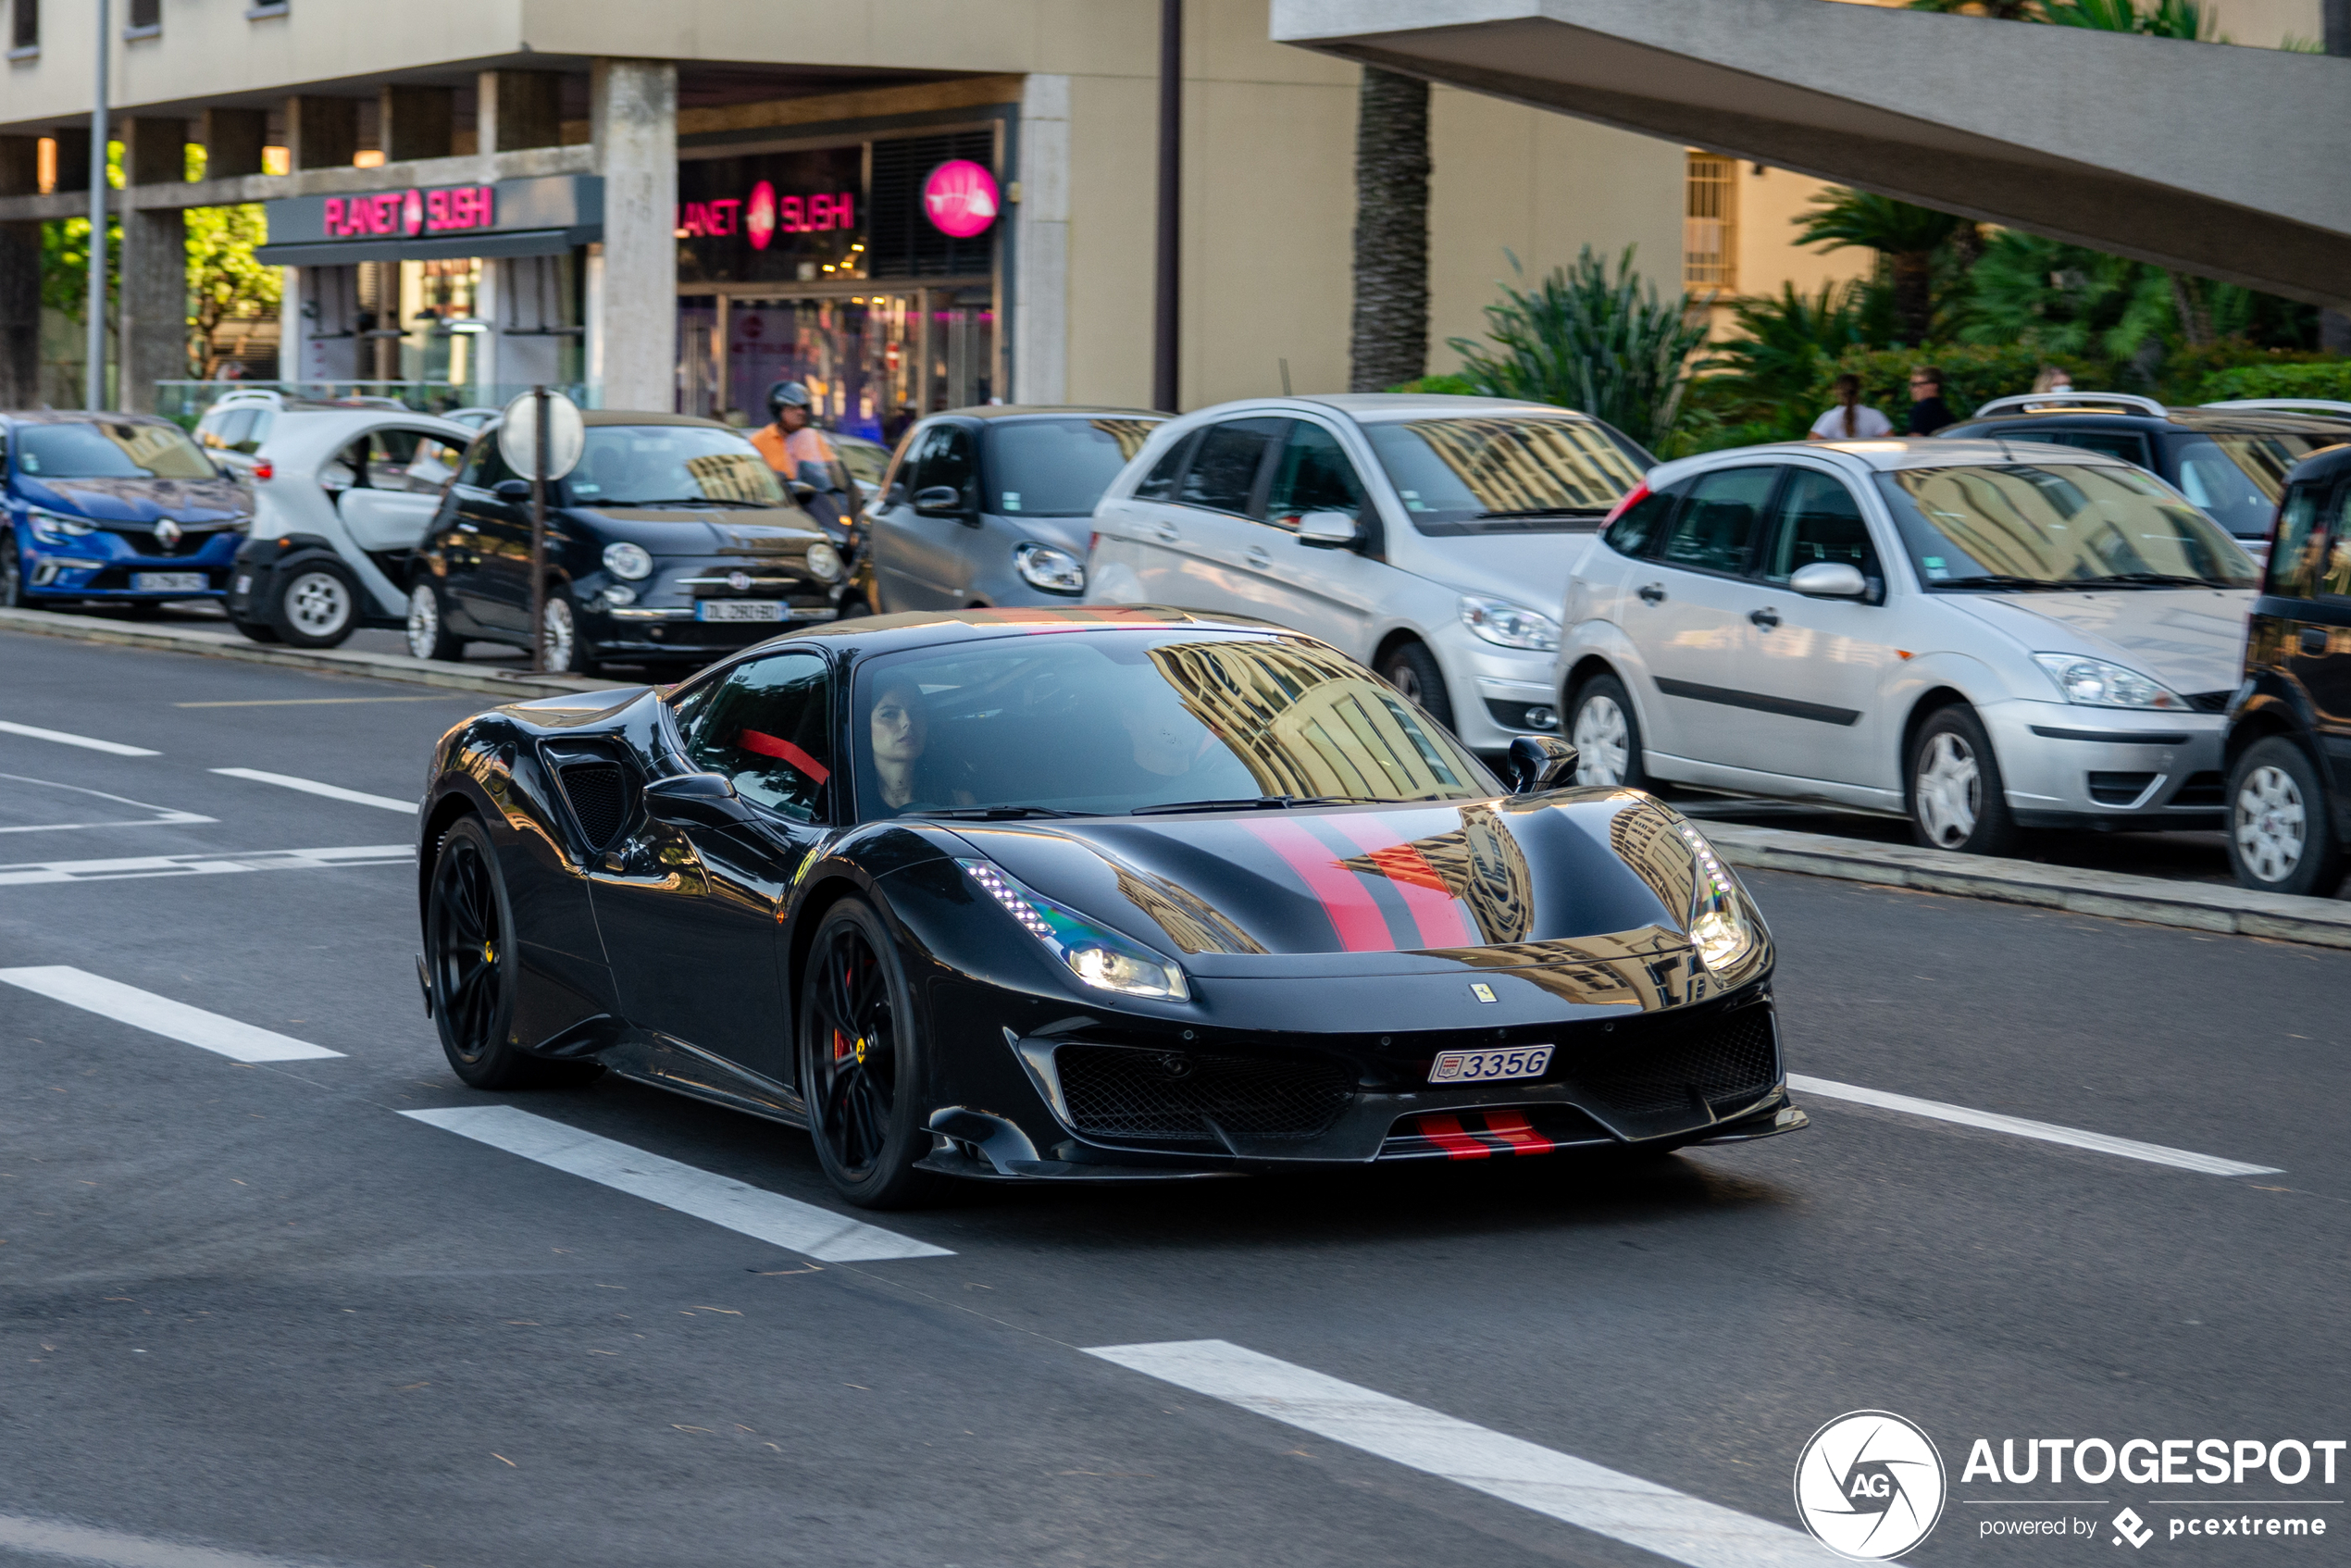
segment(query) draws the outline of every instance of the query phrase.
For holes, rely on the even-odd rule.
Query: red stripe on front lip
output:
[[[1424,1114],[1417,1118],[1417,1127],[1421,1135],[1437,1143],[1448,1152],[1449,1158],[1455,1160],[1486,1159],[1493,1155],[1492,1150],[1463,1130],[1458,1117],[1439,1114]]]
[[[1557,1145],[1534,1130],[1523,1113],[1514,1111],[1489,1111],[1485,1114],[1486,1133],[1510,1144],[1515,1151],[1532,1153],[1553,1151]]]
[[[1321,819],[1362,847],[1398,890],[1427,948],[1454,948],[1478,945],[1455,897],[1423,854],[1378,815],[1338,814]]]
[[[1346,951],[1397,951],[1397,944],[1378,906],[1360,879],[1332,857],[1332,852],[1296,823],[1253,821],[1243,824],[1278,854],[1298,874],[1321,904]]]
[[[784,761],[821,785],[828,780],[829,771],[802,749],[789,741],[755,730],[742,729],[737,733],[737,745],[740,749]]]

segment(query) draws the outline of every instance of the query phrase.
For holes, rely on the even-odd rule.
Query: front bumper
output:
[[[1457,623],[1439,631],[1432,641],[1447,676],[1456,737],[1474,752],[1505,752],[1513,739],[1523,735],[1560,735],[1558,694],[1552,679],[1555,653],[1511,650],[1488,643]]]
[[[156,556],[129,553],[103,554],[97,549],[77,548],[82,541],[61,546],[34,545],[23,562],[23,588],[28,596],[113,602],[156,602],[222,597],[226,587],[234,551],[243,534],[214,535],[200,550],[178,555]],[[157,590],[134,587],[138,575],[152,573],[203,577],[204,587]]]
[[[2222,744],[2226,718],[2218,714],[2108,709],[2050,702],[2019,701],[1984,705],[1978,709],[1992,741],[2011,811],[2021,824],[2034,828],[2157,829],[2218,828],[2225,820]]]

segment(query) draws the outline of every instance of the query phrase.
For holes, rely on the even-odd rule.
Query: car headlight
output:
[[[1018,574],[1029,584],[1043,591],[1060,593],[1082,593],[1086,586],[1085,564],[1070,552],[1051,545],[1032,541],[1019,544],[1013,554]]]
[[[40,541],[52,544],[61,544],[68,539],[85,536],[93,531],[97,525],[90,521],[39,510],[30,510],[27,515],[34,537]]]
[[[1026,930],[1051,951],[1086,985],[1123,994],[1167,1001],[1186,1001],[1189,992],[1181,967],[1135,942],[1023,886],[986,861],[960,857],[956,862]]]
[[[830,542],[819,541],[809,546],[804,558],[808,572],[819,581],[828,583],[839,580],[843,574],[843,564],[838,550]]]
[[[1688,933],[1709,972],[1720,975],[1735,968],[1756,946],[1757,924],[1735,880],[1720,862],[1707,839],[1687,822],[1676,825],[1695,861]]]
[[[2120,708],[2177,710],[2190,706],[2183,699],[2150,678],[2127,668],[2101,660],[2078,655],[2043,653],[2032,657],[2048,674],[2069,703]]]
[[[640,580],[651,575],[654,562],[647,551],[634,542],[620,541],[606,545],[602,556],[603,566],[616,577],[631,581]]]
[[[1465,595],[1460,600],[1459,612],[1463,624],[1483,640],[1505,648],[1554,653],[1560,645],[1560,627],[1556,620],[1536,611],[1499,599]]]

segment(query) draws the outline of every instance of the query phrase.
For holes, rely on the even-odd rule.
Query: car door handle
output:
[[[1662,603],[1667,597],[1666,591],[1661,584],[1649,584],[1637,590],[1637,596],[1644,602],[1653,605]]]
[[[2316,628],[2305,628],[2299,632],[2298,644],[2300,653],[2307,656],[2323,656],[2328,652],[2329,635],[2324,629]]]
[[[1269,568],[1272,565],[1270,554],[1263,546],[1250,546],[1246,553],[1246,558],[1249,564],[1255,567]]]
[[[1780,624],[1781,618],[1773,608],[1767,606],[1751,612],[1748,617],[1751,623],[1761,628],[1768,629],[1775,628]]]
[[[479,529],[476,524],[462,522],[457,525],[459,531],[469,533],[479,533]]]
[[[1158,539],[1163,542],[1173,543],[1177,541],[1180,536],[1178,529],[1172,524],[1160,523],[1156,529]]]

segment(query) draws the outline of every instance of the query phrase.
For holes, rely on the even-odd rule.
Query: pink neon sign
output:
[[[322,226],[327,234],[342,237],[364,235],[409,235],[489,229],[494,225],[494,186],[485,184],[421,191],[417,189],[351,197],[328,197],[323,205]]]
[[[955,159],[941,164],[931,170],[924,183],[922,195],[925,213],[935,228],[954,238],[970,238],[987,230],[999,214],[999,191],[993,176],[985,167],[967,159]]]
[[[777,233],[808,233],[855,228],[855,196],[847,191],[804,194],[779,194],[768,180],[754,183],[747,198],[688,202],[679,205],[675,229],[680,237],[723,237],[743,234],[754,249],[765,250]]]

